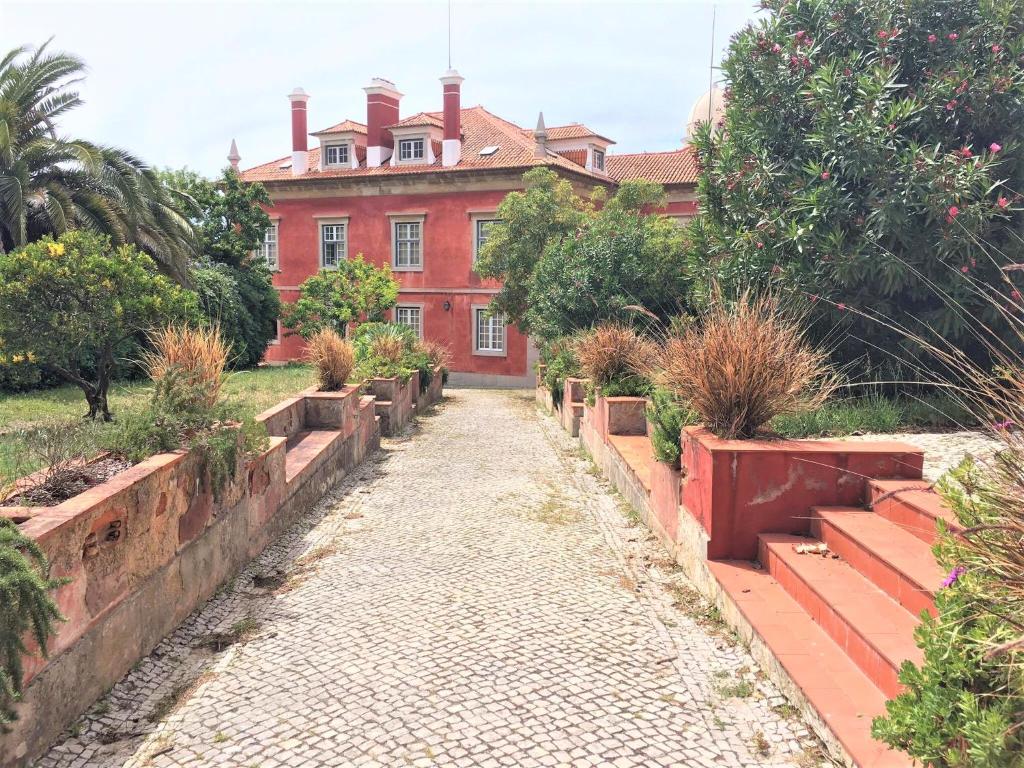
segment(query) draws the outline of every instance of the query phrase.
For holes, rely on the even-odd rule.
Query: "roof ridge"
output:
[[[521,127],[491,112],[481,105],[478,105],[474,108],[480,112],[493,122],[498,124],[509,137],[520,144],[523,149],[532,149],[534,142],[525,136]]]
[[[676,149],[668,150],[646,151],[627,153],[607,153],[607,159],[618,158],[656,155],[683,153],[689,151],[694,151],[689,145]]]

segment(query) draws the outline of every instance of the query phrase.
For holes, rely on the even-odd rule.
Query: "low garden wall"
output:
[[[426,409],[437,403],[442,399],[443,395],[444,370],[439,367],[433,370],[430,381],[425,389],[417,388],[417,396],[415,406],[417,413],[421,413]]]
[[[154,456],[82,494],[51,508],[0,507],[0,513],[15,520],[23,532],[39,543],[52,565],[52,576],[70,579],[54,596],[67,621],[60,624],[47,658],[26,658],[25,692],[12,733],[0,737],[0,767],[22,766],[45,749],[72,722],[207,599],[379,445],[380,431],[374,396],[362,395],[359,386],[332,393],[308,390],[259,415],[270,435],[269,447],[257,457],[239,463],[233,479],[215,494],[203,461],[196,452],[180,451]],[[413,388],[399,386],[397,402],[411,405]]]
[[[409,379],[403,381],[401,377],[381,378],[374,378],[367,380],[368,391],[376,398],[375,411],[380,420],[380,431],[383,436],[391,436],[399,434],[412,417],[419,392],[419,373],[415,372]]]

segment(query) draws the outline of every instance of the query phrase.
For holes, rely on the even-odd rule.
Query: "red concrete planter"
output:
[[[682,434],[682,463],[681,504],[700,523],[709,536],[707,558],[712,559],[756,559],[758,533],[808,533],[811,506],[860,506],[864,500],[865,478],[921,478],[923,463],[923,451],[900,442],[854,442],[791,440],[723,440],[701,427],[685,427]]]
[[[438,367],[433,369],[430,382],[426,390],[420,392],[417,386],[416,399],[416,407],[417,413],[440,401],[443,396],[443,372],[442,368]]]
[[[586,394],[587,379],[569,377],[564,380],[562,404],[559,417],[562,427],[574,437],[578,436],[582,417],[583,417]]]

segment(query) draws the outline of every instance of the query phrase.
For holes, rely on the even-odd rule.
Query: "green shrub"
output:
[[[695,416],[687,409],[667,390],[656,388],[651,392],[651,401],[647,407],[647,420],[650,427],[651,442],[653,451],[657,460],[676,466],[680,465],[681,443],[680,437],[683,426],[695,423]]]
[[[1019,545],[1024,536],[1024,520],[1020,513],[1021,456],[1018,448],[1011,447],[984,468],[968,459],[940,483],[941,492],[968,533],[964,536],[942,533],[935,550],[939,562],[950,574],[935,597],[938,618],[925,615],[914,636],[925,655],[920,669],[908,660],[900,670],[899,680],[907,690],[887,704],[887,714],[873,721],[873,735],[934,768],[1018,768],[1024,764],[1024,662],[1019,618],[1024,612],[1024,553]]]
[[[6,725],[18,718],[14,706],[20,699],[23,674],[22,658],[29,653],[24,642],[25,636],[32,636],[45,658],[49,638],[56,634],[55,623],[64,620],[49,593],[66,582],[49,577],[49,565],[43,552],[35,542],[21,533],[14,522],[6,518],[0,518],[0,733],[8,731]]]
[[[433,373],[434,355],[421,345],[415,332],[407,326],[392,323],[370,322],[358,326],[352,336],[352,342],[356,357],[358,375],[364,378],[385,378],[400,377],[403,381],[409,379],[415,371],[420,371],[420,387],[424,390],[430,383]]]
[[[542,363],[546,365],[543,382],[551,393],[553,401],[556,407],[561,407],[564,396],[564,383],[566,378],[580,376],[580,365],[575,349],[575,339],[571,337],[565,337],[551,342],[542,346],[540,358]]]

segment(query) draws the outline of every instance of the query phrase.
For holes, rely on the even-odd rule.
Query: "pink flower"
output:
[[[999,53],[1001,50],[1001,46],[997,44],[991,45],[991,49],[993,53]]]
[[[961,272],[965,274],[969,273],[969,266],[965,265],[961,267]]]
[[[959,215],[960,211],[957,206],[951,206],[948,210],[948,214],[950,219],[952,219]]]
[[[973,154],[969,148],[965,147],[960,150],[961,156],[966,159],[972,158]]]
[[[810,300],[813,302],[817,302],[819,297],[815,294],[811,294],[813,295],[810,295]]]
[[[759,249],[763,249],[764,247],[764,243],[759,241],[758,243],[757,241],[756,247]]]
[[[777,43],[772,46],[772,49],[771,49],[773,53],[779,53],[782,49],[780,44]]]
[[[934,34],[929,34],[927,39],[929,43],[935,43],[937,40],[937,36]]]
[[[847,77],[852,75],[852,70],[849,68],[844,68],[843,74]]]
[[[957,33],[951,33],[947,35],[947,36],[950,41],[956,41],[959,37]]]
[[[827,171],[825,171],[821,173],[821,178],[824,180],[828,180],[830,177],[830,173]]]
[[[889,34],[887,31],[883,30],[879,30],[877,33],[877,37],[882,40],[886,40],[888,38]]]
[[[846,307],[845,303],[837,303],[836,306],[838,310],[843,311],[847,308]]]
[[[1011,298],[1015,300],[1020,300],[1021,298],[1021,294],[1019,290],[1014,289],[1011,293]]]
[[[805,30],[800,30],[795,33],[795,37],[798,41],[799,40],[803,39],[806,34]]]
[[[1009,201],[1005,196],[1000,196],[997,201],[997,205],[1001,208],[1005,208],[1009,205]]]
[[[994,153],[998,153],[1003,148],[999,143],[993,142],[989,147],[990,152]]]
[[[782,269],[780,265],[777,264],[773,266],[772,271],[773,273],[777,274],[782,272]]]
[[[945,106],[945,110],[949,111],[953,110],[956,106],[958,101],[954,99],[954,100],[949,101]]]

